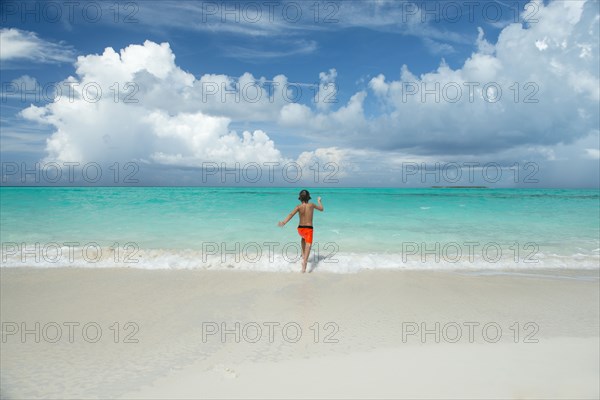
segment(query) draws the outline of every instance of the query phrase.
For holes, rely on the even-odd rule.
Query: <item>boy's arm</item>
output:
[[[321,201],[321,197],[318,197],[317,202],[318,200],[318,206],[316,203],[314,206],[317,210],[322,211],[320,212],[324,211],[324,208]]]
[[[299,210],[299,208],[297,205],[294,210],[288,215],[284,221],[281,221],[277,224],[281,227],[285,225]]]

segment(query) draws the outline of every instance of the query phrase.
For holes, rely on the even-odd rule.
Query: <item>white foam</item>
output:
[[[201,250],[183,249],[141,249],[133,253],[115,255],[111,248],[103,248],[100,258],[95,254],[85,255],[82,249],[73,249],[63,248],[63,257],[48,258],[43,255],[2,254],[1,267],[36,267],[45,268],[68,267],[97,268],[181,269],[232,270],[252,271],[297,272],[302,266],[298,254],[291,251],[289,255],[278,253],[247,254],[241,253],[203,254]],[[570,256],[538,253],[533,263],[523,259],[517,260],[508,255],[498,260],[487,260],[480,256],[469,257],[465,256],[457,260],[450,259],[434,254],[403,255],[399,253],[345,253],[321,250],[312,254],[309,259],[308,269],[316,272],[353,273],[363,270],[460,270],[467,271],[498,270],[513,271],[537,269],[600,269],[600,254],[574,254]]]

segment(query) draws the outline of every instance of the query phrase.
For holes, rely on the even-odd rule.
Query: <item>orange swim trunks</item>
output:
[[[313,238],[313,227],[311,226],[298,226],[298,232],[300,236],[304,239],[306,243],[311,244],[312,244]]]

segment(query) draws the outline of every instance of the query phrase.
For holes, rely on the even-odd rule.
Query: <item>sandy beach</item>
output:
[[[354,274],[313,273],[309,274],[182,270],[2,268],[1,273],[2,369],[1,398],[309,398],[597,398],[599,394],[599,271],[535,271],[508,274],[408,271],[367,271]]]

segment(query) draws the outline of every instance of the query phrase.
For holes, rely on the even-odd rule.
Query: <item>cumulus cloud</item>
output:
[[[131,45],[117,52],[109,47],[100,54],[78,56],[75,65],[76,76],[70,76],[56,86],[63,91],[52,102],[44,106],[30,106],[19,114],[26,119],[55,128],[46,145],[47,160],[79,162],[113,160],[134,160],[182,166],[198,166],[207,161],[230,162],[288,162],[261,126],[265,123],[273,123],[282,118],[293,124],[301,124],[305,106],[293,101],[319,102],[311,97],[316,91],[307,89],[307,84],[290,83],[285,75],[278,75],[270,79],[254,77],[250,72],[235,77],[219,74],[205,74],[198,78],[178,67],[169,44],[147,41],[140,45]],[[321,74],[318,92],[321,97],[335,98],[335,68]],[[238,133],[229,127],[239,121],[256,123],[257,129]],[[343,107],[332,114],[342,117],[350,112]]]
[[[55,43],[39,38],[36,33],[28,31],[12,28],[2,28],[0,31],[0,61],[5,62],[19,60],[26,60],[41,63],[51,63],[72,62],[74,53],[72,48],[62,43]]]
[[[335,81],[337,77],[337,73],[336,69],[332,68],[327,72],[321,72],[319,75],[320,82],[319,87],[315,101],[317,108],[321,110],[325,110],[329,109],[332,104],[336,102],[337,94],[338,90]]]
[[[99,161],[142,160],[165,164],[195,166],[205,161],[234,162],[280,162],[284,158],[263,130],[245,131],[240,135],[229,129],[231,119],[222,115],[209,114],[202,109],[211,107],[198,101],[202,96],[194,91],[199,81],[175,65],[175,57],[167,43],[159,44],[147,41],[142,45],[131,45],[117,53],[109,47],[100,55],[79,56],[76,63],[77,78],[69,77],[59,86],[73,88],[72,96],[62,96],[43,107],[31,106],[22,111],[20,115],[29,120],[53,126],[56,130],[46,142],[47,160],[76,162]],[[214,77],[204,78],[212,82],[219,81]],[[224,110],[226,105],[216,102]],[[252,78],[242,76],[241,81]]]
[[[460,68],[454,69],[442,61],[436,71],[415,76],[405,64],[402,68],[399,80],[389,80],[381,74],[371,79],[368,92],[358,92],[348,104],[329,112],[314,112],[303,106],[285,106],[280,117],[280,122],[301,129],[300,122],[307,131],[326,133],[337,140],[355,138],[354,144],[381,149],[403,149],[422,154],[485,154],[523,146],[551,146],[560,143],[568,143],[597,132],[600,91],[598,50],[599,18],[594,1],[555,1],[546,5],[538,3],[537,22],[526,27],[521,24],[510,24],[502,30],[495,45],[486,40],[483,29],[479,28],[474,51]],[[378,117],[367,119],[364,114],[364,101],[371,95],[382,108]]]
[[[296,162],[308,173],[311,171],[320,174],[325,175],[321,181],[325,183],[338,183],[337,178],[342,178],[347,176],[355,167],[351,160],[351,155],[354,150],[350,149],[343,149],[334,147],[328,148],[320,148],[313,151],[302,152],[299,156]]]
[[[207,116],[201,113],[191,114],[180,114],[176,116],[170,116],[163,112],[158,111],[149,115],[147,119],[157,138],[162,142],[157,147],[163,150],[151,154],[151,159],[160,163],[178,165],[192,165],[201,166],[202,162],[209,161],[249,163],[254,162],[262,163],[282,161],[283,158],[265,132],[258,130],[252,132],[244,131],[241,137],[234,132],[228,131],[229,120],[227,118]],[[164,150],[170,148],[166,154]]]

